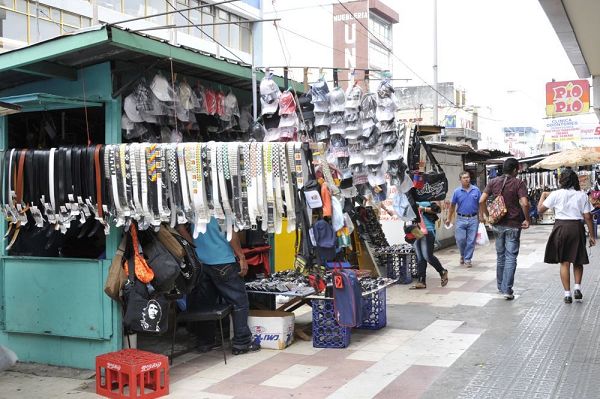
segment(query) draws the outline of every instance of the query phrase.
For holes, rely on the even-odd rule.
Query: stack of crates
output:
[[[313,347],[318,348],[345,348],[350,344],[351,328],[341,326],[337,323],[334,312],[333,299],[312,299],[312,327]]]

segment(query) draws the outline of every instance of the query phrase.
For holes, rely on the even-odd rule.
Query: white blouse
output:
[[[549,209],[554,208],[555,214],[555,218],[559,220],[583,220],[583,213],[588,213],[592,211],[592,206],[586,194],[582,191],[577,191],[571,188],[572,189],[561,189],[551,192],[549,196],[544,200],[543,205]]]

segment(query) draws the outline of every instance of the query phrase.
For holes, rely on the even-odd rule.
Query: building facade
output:
[[[226,58],[236,59],[250,64],[256,35],[252,21],[260,16],[261,0],[244,0],[216,6],[210,4],[216,1],[180,0],[46,0],[39,1],[22,0],[2,0],[0,4],[0,52],[9,51],[102,23],[112,24],[140,31],[150,36]],[[127,23],[118,22],[147,15],[149,18]],[[183,11],[166,15],[151,17],[175,9]],[[175,24],[178,28],[156,29]],[[197,6],[205,6],[192,10],[187,9]]]

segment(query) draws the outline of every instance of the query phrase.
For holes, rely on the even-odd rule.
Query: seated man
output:
[[[214,216],[210,221],[204,234],[200,233],[196,239],[192,239],[185,226],[179,225],[176,230],[190,242],[194,243],[199,260],[203,263],[203,272],[195,289],[188,295],[187,304],[190,311],[203,306],[215,304],[219,295],[233,307],[232,315],[234,334],[232,342],[232,354],[237,355],[260,350],[260,345],[252,342],[252,336],[248,326],[249,304],[243,277],[248,272],[248,266],[241,247],[238,234],[234,232],[230,243],[226,238]],[[203,352],[210,350],[215,346],[215,334],[216,322],[203,322],[198,324],[197,336],[198,340],[198,349]]]

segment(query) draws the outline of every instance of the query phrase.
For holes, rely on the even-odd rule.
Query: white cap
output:
[[[355,85],[347,91],[345,108],[356,109],[358,109],[360,105],[362,97],[362,90],[360,86],[359,85]]]
[[[293,127],[297,128],[299,124],[298,123],[298,119],[297,115],[295,113],[291,114],[287,114],[281,115],[279,123],[279,128],[286,127]]]
[[[316,112],[315,113],[315,126],[329,126],[330,124],[330,117],[328,113]]]
[[[384,108],[379,106],[377,108],[376,114],[376,118],[380,121],[388,121],[394,119],[394,114],[395,114],[393,109],[388,107]]]
[[[144,121],[149,123],[158,124],[157,118],[156,115],[144,111],[140,111],[140,114]]]
[[[127,116],[132,122],[138,123],[144,121],[142,117],[137,109],[135,97],[133,93],[125,97],[124,105],[124,109]]]
[[[154,77],[150,87],[155,96],[161,101],[173,101],[172,88],[169,84],[165,77],[158,72]]]
[[[343,135],[345,131],[345,123],[343,122],[339,123],[331,124],[330,127],[330,133],[333,134],[338,134]]]
[[[340,87],[336,87],[334,90],[329,93],[329,100],[330,106],[329,108],[330,112],[344,112],[345,108],[345,104],[346,98],[344,92]]]
[[[272,114],[276,113],[278,108],[280,95],[281,95],[279,88],[275,82],[271,79],[266,77],[261,80],[260,86],[261,104],[261,115]]]
[[[225,121],[231,121],[234,116],[240,116],[240,113],[238,105],[238,101],[235,95],[231,91],[224,97],[224,115],[220,118]]]
[[[313,112],[316,113],[325,113],[329,112],[330,106],[330,105],[329,101],[320,101],[314,103],[314,108]]]
[[[189,110],[193,108],[193,104],[191,100],[192,92],[192,90],[190,86],[185,82],[181,82],[178,87],[178,94],[179,102],[184,109]]]
[[[132,130],[134,127],[134,123],[127,117],[126,113],[123,113],[122,115],[121,124],[121,128],[124,130]]]

